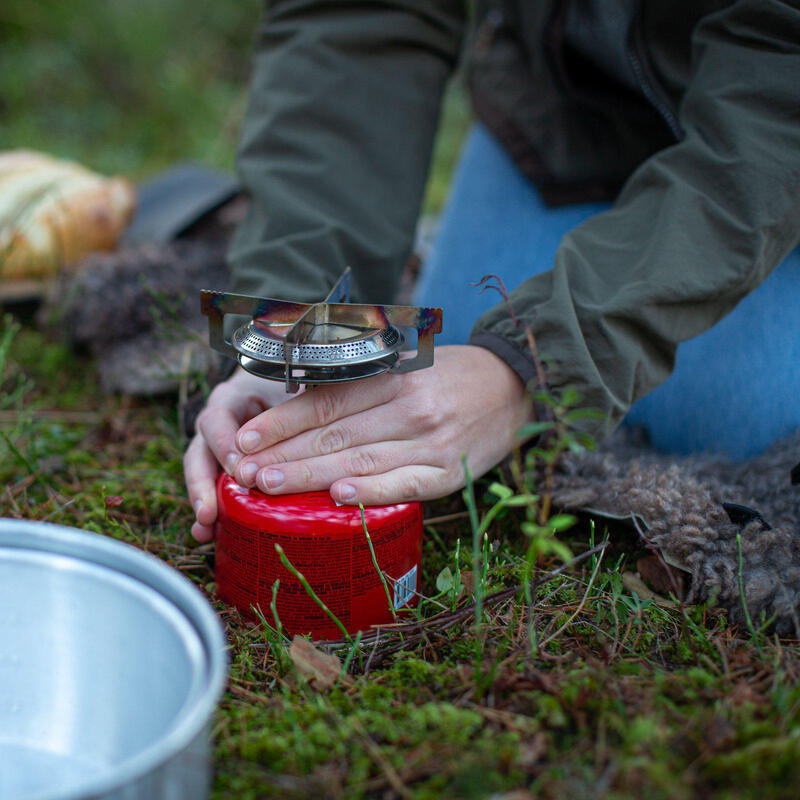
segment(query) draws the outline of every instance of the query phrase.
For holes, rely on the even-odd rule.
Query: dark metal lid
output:
[[[176,166],[137,187],[137,207],[133,217],[122,237],[121,244],[128,245],[147,243],[164,243],[172,240],[204,216],[234,197],[241,189],[233,177],[223,172],[199,165],[188,163]]]

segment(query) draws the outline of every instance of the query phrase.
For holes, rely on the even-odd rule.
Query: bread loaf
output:
[[[0,280],[42,279],[52,276],[62,268],[73,265],[89,252],[113,249],[132,214],[135,206],[135,191],[133,185],[125,178],[105,178],[75,163],[56,159],[33,151],[17,150],[0,152]]]

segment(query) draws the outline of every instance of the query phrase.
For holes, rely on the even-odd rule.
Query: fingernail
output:
[[[226,456],[225,461],[225,470],[232,477],[241,458],[239,454],[231,452]]]
[[[198,515],[203,506],[203,502],[202,499],[199,499],[194,502],[193,507],[196,516]]]
[[[263,477],[263,481],[267,488],[272,489],[278,488],[284,481],[284,474],[280,470],[272,469],[264,470]]]
[[[248,485],[254,483],[256,475],[258,471],[258,466],[254,463],[250,462],[243,465],[240,471],[241,477],[245,484]]]
[[[261,442],[261,435],[255,431],[247,431],[239,437],[239,446],[243,452],[249,452],[257,448]]]
[[[356,491],[355,487],[349,484],[343,484],[339,489],[339,495],[342,501],[350,501],[354,499],[356,495]]]

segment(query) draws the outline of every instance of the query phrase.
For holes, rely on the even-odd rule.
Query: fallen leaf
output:
[[[289,656],[299,674],[304,678],[315,683],[318,688],[330,688],[337,682],[341,675],[342,665],[339,659],[334,655],[326,654],[315,647],[311,642],[304,638],[296,636],[292,640],[289,650]]]
[[[596,492],[592,489],[568,489],[557,493],[555,497],[560,507],[572,509],[582,509],[588,504],[592,502],[596,499]]]
[[[677,593],[682,600],[686,595],[686,575],[679,569],[673,569],[654,553],[637,560],[636,569],[642,579],[655,591],[664,595]]]
[[[541,731],[536,733],[529,739],[520,744],[518,756],[518,762],[524,769],[529,770],[535,766],[547,753],[547,736]]]
[[[653,591],[636,575],[630,572],[624,572],[622,576],[622,583],[629,591],[633,592],[642,600],[650,600],[657,605],[666,608],[677,608],[678,604],[674,601],[667,598]]]

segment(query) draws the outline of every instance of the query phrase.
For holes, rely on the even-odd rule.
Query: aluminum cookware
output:
[[[205,597],[181,574],[155,557],[107,537],[38,521],[0,520],[0,800],[196,800],[207,797],[210,777],[209,723],[226,680],[225,640],[218,619]]]

